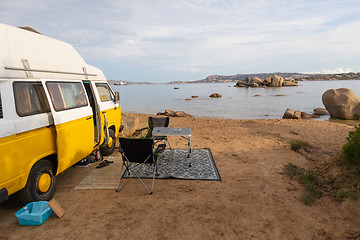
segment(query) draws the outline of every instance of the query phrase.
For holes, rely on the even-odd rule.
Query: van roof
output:
[[[23,28],[19,28],[0,23],[0,78],[33,78],[37,79],[44,78],[48,79],[91,80],[105,80],[106,78],[101,70],[86,63],[76,50],[69,44],[62,41],[45,36],[39,32],[29,31],[28,27]]]

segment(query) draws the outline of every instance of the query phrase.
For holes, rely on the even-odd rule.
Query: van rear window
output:
[[[14,82],[14,90],[16,110],[19,116],[25,116],[43,113],[50,111],[49,104],[46,97],[43,86],[42,86],[41,82]]]
[[[3,112],[2,105],[1,96],[1,92],[0,95],[0,119],[3,118]]]
[[[46,83],[55,111],[59,111],[76,108],[86,106],[88,105],[88,102],[85,91],[81,83],[75,82],[48,82]]]

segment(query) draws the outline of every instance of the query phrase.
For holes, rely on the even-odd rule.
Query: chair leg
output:
[[[142,180],[138,174],[139,170],[140,172],[140,167],[137,168],[135,172],[131,173],[130,169],[131,170],[137,167],[137,166],[130,168],[130,163],[126,164],[126,162],[124,161],[122,166],[119,180],[116,192],[120,192],[129,182],[134,176],[135,175],[139,180],[147,191],[149,195],[151,195],[153,191],[155,175],[157,171],[157,166],[155,163],[153,169],[153,178],[151,192]],[[121,182],[121,181],[124,177],[126,173],[129,173],[130,177],[123,186],[119,189]],[[143,162],[145,163],[148,159],[150,156]],[[125,167],[124,173],[123,171],[124,165]],[[139,164],[138,166],[140,166]]]
[[[140,177],[136,174],[138,178],[147,191],[150,196],[152,193],[152,191],[149,191],[149,190],[145,184]]]
[[[171,148],[170,143],[166,137],[166,141],[169,147],[170,150]]]
[[[130,176],[130,171],[128,167],[130,166],[125,164],[127,163],[124,162],[122,166],[119,179],[117,187],[116,192],[120,192],[127,184],[131,179],[133,177],[131,176],[125,184],[119,189],[121,182],[121,181],[124,177],[126,173],[129,173]],[[124,165],[125,167],[124,173],[123,171]]]

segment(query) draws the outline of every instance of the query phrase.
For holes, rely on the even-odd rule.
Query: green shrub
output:
[[[311,145],[307,142],[302,140],[291,140],[290,143],[291,149],[296,152],[299,152],[301,149],[305,148],[309,148],[310,146]]]
[[[358,166],[357,167],[359,171],[360,167],[360,126],[356,126],[354,131],[350,131],[348,137],[346,138],[348,142],[343,146],[342,150],[347,163]]]

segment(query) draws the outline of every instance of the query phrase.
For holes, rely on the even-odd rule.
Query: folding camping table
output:
[[[155,127],[152,132],[152,135],[155,136],[178,136],[183,138],[187,140],[188,142],[188,154],[187,158],[189,158],[189,167],[191,167],[191,129],[189,128],[168,127]]]

